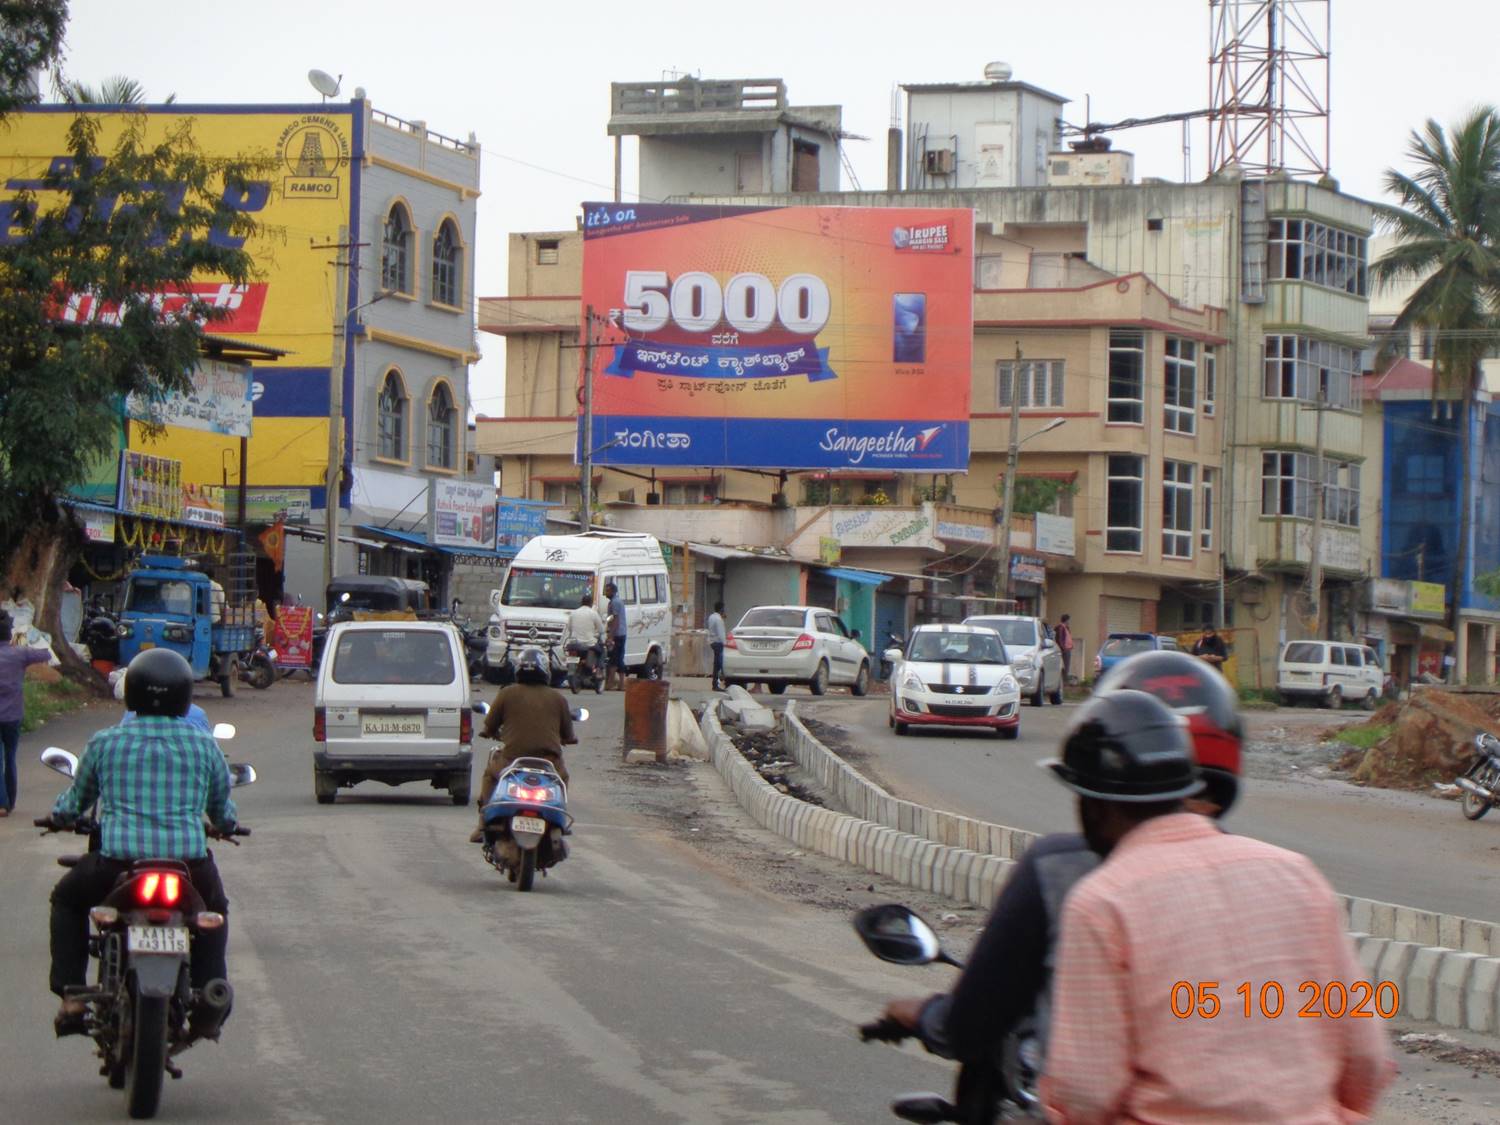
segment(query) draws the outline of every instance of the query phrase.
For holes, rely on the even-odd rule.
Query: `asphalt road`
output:
[[[310,759],[311,688],[286,682],[227,702],[199,695],[211,717],[240,727],[229,756],[255,763],[262,780],[235,796],[253,835],[241,848],[216,848],[232,907],[230,966],[238,1000],[221,1045],[201,1044],[182,1057],[185,1080],[167,1083],[160,1120],[229,1122],[831,1122],[880,1120],[888,1097],[904,1089],[946,1087],[948,1068],[918,1053],[859,1043],[851,1029],[891,995],[943,986],[947,970],[893,970],[865,954],[841,913],[774,895],[630,805],[628,770],[617,764],[622,697],[588,701],[599,712],[570,760],[577,820],[572,858],[522,896],[465,841],[475,815],[425,786],[360,786],[326,808],[312,800]],[[47,894],[60,872],[52,857],[76,849],[77,837],[42,837],[29,826],[66,782],[36,762],[48,742],[80,749],[87,734],[118,716],[112,707],[64,718],[23,740],[20,807],[0,828],[0,970],[6,983],[2,1119],[32,1123],[123,1119],[123,1098],[96,1075],[86,1040],[52,1038],[53,997],[46,992]]]
[[[1240,800],[1225,822],[1229,829],[1308,854],[1341,893],[1464,916],[1500,921],[1500,813],[1473,824],[1462,817],[1456,804],[1419,794],[1364,788],[1330,780],[1284,781],[1246,778]],[[941,728],[897,736],[887,727],[888,697],[857,699],[838,694],[815,701],[802,695],[796,700],[800,713],[847,729],[851,760],[898,796],[927,805],[1035,832],[1059,831],[1076,823],[1073,798],[1035,763],[1056,753],[1061,735],[1076,705],[1023,707],[1021,735],[1015,742],[1000,741],[984,733]],[[1317,712],[1250,713],[1251,732],[1293,723],[1326,728],[1332,716]]]
[[[210,717],[239,725],[230,757],[255,763],[262,781],[236,796],[253,836],[240,848],[216,849],[232,904],[230,964],[238,1001],[221,1044],[200,1044],[180,1059],[187,1076],[165,1088],[159,1120],[181,1122],[750,1122],[783,1125],[885,1121],[887,1099],[904,1089],[947,1089],[952,1069],[918,1049],[860,1045],[851,1027],[876,1013],[886,998],[944,988],[954,979],[945,969],[897,970],[869,958],[847,927],[850,910],[871,901],[907,900],[938,922],[960,956],[984,919],[982,912],[892,886],[863,872],[790,849],[786,841],[751,825],[708,766],[619,766],[620,696],[586,700],[596,714],[569,761],[577,826],[572,857],[527,896],[514,891],[465,841],[474,815],[426,787],[360,786],[329,808],[313,803],[309,759],[310,687],[285,682],[226,702],[201,693]],[[80,749],[88,733],[118,718],[117,707],[105,706],[57,720],[22,741],[20,806],[0,827],[0,975],[8,1002],[0,1033],[3,1121],[78,1123],[124,1119],[123,1098],[98,1078],[87,1041],[52,1038],[54,999],[46,990],[46,895],[60,873],[52,858],[76,846],[74,837],[40,837],[29,825],[65,783],[36,762],[49,742]],[[1464,1125],[1500,1114],[1500,1056],[1484,1054],[1464,1065],[1403,1053],[1401,1078],[1376,1119],[1378,1125]],[[1001,744],[957,744],[960,753],[995,751]],[[1035,745],[1004,746],[1032,758]]]

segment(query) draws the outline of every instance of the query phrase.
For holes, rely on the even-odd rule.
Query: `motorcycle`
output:
[[[892,1112],[900,1119],[917,1122],[955,1122],[964,1125],[991,1125],[995,1121],[1041,1120],[1042,1112],[1037,1089],[1041,1066],[1041,1044],[1032,1024],[1018,1027],[998,1048],[995,1057],[984,1062],[965,1061],[960,1068],[952,1101],[933,1093],[904,1094],[892,1103]],[[910,966],[941,963],[962,969],[962,964],[944,950],[935,932],[919,915],[902,905],[886,904],[869,907],[855,915],[852,924],[869,951],[886,962]],[[859,1027],[860,1040],[898,1043],[917,1034],[894,1020],[884,1018]]]
[[[90,660],[118,663],[119,652],[118,618],[102,596],[95,596],[91,601],[79,634],[79,639],[89,650]]]
[[[892,648],[904,650],[905,646],[905,639],[892,632],[888,633],[887,642],[883,649],[888,650]],[[880,680],[889,680],[893,669],[893,664],[882,656],[880,664]]]
[[[515,683],[515,662],[524,648],[535,647],[546,653],[549,669],[549,686],[559,690],[570,685],[570,672],[567,660],[562,654],[561,641],[550,644],[528,641],[524,643],[517,642],[514,646],[508,639],[496,675],[493,681],[503,687]]]
[[[208,910],[190,881],[186,864],[173,858],[136,860],[120,878],[103,903],[89,911],[95,931],[90,938],[90,955],[98,960],[96,984],[71,987],[66,995],[85,1002],[84,1031],[95,1042],[103,1074],[112,1088],[125,1090],[131,1118],[153,1118],[159,1105],[164,1073],[181,1079],[175,1057],[202,1039],[217,1041],[232,1004],[233,990],[227,981],[216,977],[199,990],[190,986],[191,945],[200,933],[226,925],[224,915]],[[89,837],[89,851],[98,850],[100,828],[94,817],[82,817],[65,826],[48,817],[33,821],[45,834],[66,831]],[[78,758],[62,748],[50,747],[41,754],[45,765],[71,778],[77,774]],[[232,787],[247,785],[257,780],[253,766],[232,763],[229,768]],[[237,845],[233,836],[250,836],[250,829],[237,826],[230,837],[211,832],[212,837]],[[57,863],[68,868],[78,864],[79,856],[60,856]]]
[[[1474,740],[1478,754],[1475,761],[1464,774],[1455,781],[1462,791],[1461,806],[1464,816],[1473,822],[1481,818],[1493,807],[1500,805],[1500,739],[1482,731]]]
[[[592,689],[597,695],[604,691],[606,677],[601,654],[598,647],[570,641],[565,650],[568,656],[576,658],[568,673],[568,684],[573,694],[577,694],[581,689]]]
[[[255,644],[250,656],[241,671],[241,679],[257,690],[266,690],[279,678],[276,663],[278,652],[266,642],[263,629],[257,627],[254,631]]]
[[[519,892],[531,891],[537,871],[545,872],[568,857],[569,851],[564,836],[570,834],[573,818],[567,811],[566,785],[550,760],[534,757],[520,757],[502,772],[489,802],[480,812],[484,824],[482,850],[485,860],[517,885]],[[590,717],[586,708],[573,711],[574,722],[584,722]],[[488,713],[484,703],[474,706],[478,714]]]

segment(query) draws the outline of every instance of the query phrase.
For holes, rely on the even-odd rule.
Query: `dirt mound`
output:
[[[1364,752],[1351,754],[1352,777],[1358,782],[1391,788],[1427,788],[1436,782],[1451,782],[1474,759],[1473,738],[1481,729],[1500,736],[1500,694],[1449,691],[1433,688],[1426,688],[1415,691],[1407,702],[1383,706],[1364,726],[1393,725],[1393,732]]]

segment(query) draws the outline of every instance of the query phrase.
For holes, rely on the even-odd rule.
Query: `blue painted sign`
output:
[[[547,513],[552,506],[538,502],[515,499],[504,499],[496,502],[496,551],[518,550],[534,537],[545,534]]]

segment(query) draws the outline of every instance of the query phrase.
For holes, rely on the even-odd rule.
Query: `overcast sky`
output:
[[[179,102],[306,102],[319,100],[305,79],[310,67],[344,76],[342,99],[362,85],[377,108],[459,138],[474,132],[484,149],[476,266],[479,295],[504,294],[508,232],[572,227],[578,201],[607,196],[612,184],[612,143],[606,135],[610,81],[656,81],[675,71],[715,78],[783,78],[793,104],[842,104],[845,130],[873,139],[847,142],[847,155],[862,186],[881,188],[892,87],[900,83],[978,80],[987,61],[1008,61],[1016,77],[1069,98],[1066,121],[1082,124],[1086,94],[1098,122],[1207,108],[1210,7],[1208,0],[1061,0],[1032,4],[930,0],[919,3],[759,0],[733,5],[677,0],[640,4],[490,0],[368,0],[347,4],[262,0],[250,5],[154,0],[73,0],[65,67],[69,76],[93,83],[118,73],[140,80],[153,101],[174,93]],[[1500,99],[1494,80],[1486,82],[1500,39],[1500,7],[1471,0],[1334,0],[1332,45],[1332,172],[1346,192],[1378,199],[1383,169],[1403,161],[1407,134],[1430,115],[1448,123],[1477,103]],[[1116,146],[1137,154],[1137,175],[1182,179],[1182,127],[1173,124],[1113,134]],[[485,358],[473,373],[475,410],[500,413],[503,340],[481,335]],[[1206,174],[1207,128],[1199,121],[1192,132],[1192,179]],[[626,187],[634,187],[634,145],[626,142]]]

